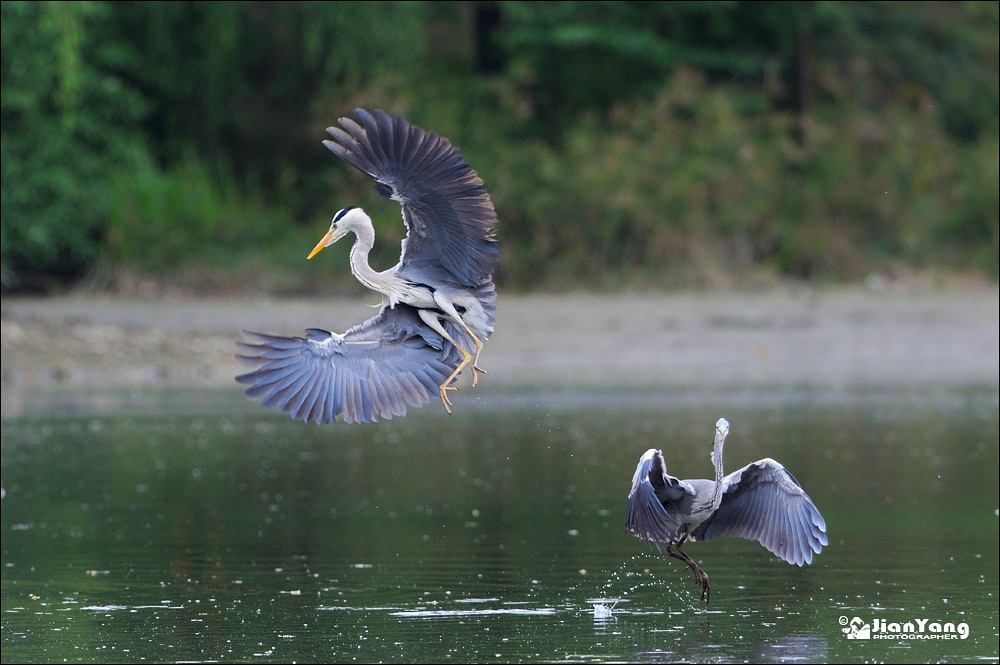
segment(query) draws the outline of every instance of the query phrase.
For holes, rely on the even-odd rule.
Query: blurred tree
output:
[[[0,5],[2,41],[0,64],[3,72],[2,119],[2,242],[0,274],[4,288],[42,288],[47,278],[71,279],[90,267],[98,256],[108,209],[106,185],[109,174],[123,162],[130,146],[143,144],[137,125],[146,108],[141,97],[122,80],[108,72],[109,46],[91,39],[93,28],[108,20],[108,5],[91,2],[4,2]]]
[[[682,67],[695,67],[716,80],[733,79],[759,85],[776,64],[783,79],[793,77],[792,66],[798,51],[798,37],[811,13],[809,3],[785,2],[763,3],[720,2],[514,2],[501,3],[500,41],[507,51],[509,72],[532,92],[541,131],[552,137],[561,136],[560,125],[580,111],[598,109],[606,111],[612,104],[656,93],[671,73]],[[780,102],[799,89],[788,84],[777,91]]]
[[[341,112],[350,108],[350,100],[371,80],[419,61],[423,53],[422,3],[204,2],[113,2],[114,21],[107,23],[108,34],[94,37],[118,45],[117,73],[144,94],[151,108],[144,125],[162,167],[181,163],[192,145],[207,162],[220,164],[249,187],[264,187],[272,200],[302,209],[314,197],[305,192],[309,177],[328,156],[316,147],[331,119],[316,106],[317,100],[333,96],[342,102]]]
[[[706,264],[705,256],[724,257],[714,273],[745,267],[811,279],[856,276],[887,260],[976,266],[998,275],[997,253],[998,3],[687,2],[368,2],[364,3],[246,2],[18,2],[2,2],[2,281],[4,288],[71,279],[101,262],[169,275],[185,266],[298,265],[300,232],[290,221],[307,222],[339,202],[368,204],[369,184],[353,177],[318,144],[326,127],[355,106],[386,108],[453,139],[484,178],[501,212],[505,255],[499,278],[529,286],[585,277],[596,286],[632,272],[637,280],[658,279],[664,265],[680,273]],[[377,262],[395,260],[402,228],[393,214],[375,252]]]
[[[997,3],[923,2],[919,3],[751,2],[614,2],[609,0],[573,2],[515,1],[499,3],[498,40],[504,48],[508,74],[530,92],[537,124],[530,129],[553,139],[561,137],[567,121],[583,111],[608,110],[612,104],[656,93],[671,73],[686,66],[708,73],[710,81],[726,81],[746,84],[745,108],[753,111],[789,108],[801,113],[820,95],[833,102],[843,99],[846,71],[831,81],[831,66],[848,69],[860,60],[876,73],[880,86],[864,101],[881,104],[887,97],[925,92],[942,104],[942,119],[953,135],[973,139],[983,131],[996,131],[998,114],[997,51]]]

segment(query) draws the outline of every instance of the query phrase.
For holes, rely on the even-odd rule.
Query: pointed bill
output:
[[[323,249],[328,243],[332,235],[332,231],[328,231],[321,240],[313,249],[309,255],[307,256],[307,260],[311,259]]]

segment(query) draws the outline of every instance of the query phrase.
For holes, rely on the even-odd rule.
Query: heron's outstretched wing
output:
[[[717,511],[692,532],[692,540],[706,541],[721,536],[742,537],[760,542],[764,547],[785,561],[799,566],[812,562],[814,553],[818,554],[828,542],[825,521],[812,501],[792,475],[780,463],[766,457],[724,477],[722,501]]]
[[[419,281],[421,277],[448,281],[469,287],[477,286],[492,276],[500,252],[492,232],[497,221],[493,205],[482,181],[454,146],[446,138],[412,125],[404,118],[377,110],[372,114],[362,109],[355,109],[358,122],[350,118],[339,119],[343,129],[335,127],[327,128],[333,139],[324,141],[324,145],[347,162],[376,180],[376,192],[401,203],[408,232],[403,244],[399,273]]]
[[[686,493],[680,482],[667,474],[661,451],[650,448],[640,459],[633,477],[629,498],[626,526],[626,533],[632,532],[642,539],[654,542],[659,549],[661,543],[676,543],[679,539],[677,531],[678,523],[664,505],[669,506],[682,500]]]
[[[422,321],[410,306],[399,304],[392,308],[384,307],[378,315],[340,335],[319,329],[308,329],[304,338],[268,335],[243,331],[256,343],[236,342],[243,354],[235,356],[238,361],[256,369],[236,377],[237,382],[251,385],[246,391],[249,396],[262,399],[262,406],[276,409],[299,420],[321,423],[334,422],[339,415],[345,422],[368,422],[405,415],[406,405],[418,407],[437,395],[439,387],[457,365],[457,350]],[[460,331],[448,330],[457,335]]]

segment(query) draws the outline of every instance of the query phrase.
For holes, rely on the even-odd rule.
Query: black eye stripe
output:
[[[340,220],[345,214],[357,206],[348,206],[339,211],[336,215],[333,221],[336,222]]]

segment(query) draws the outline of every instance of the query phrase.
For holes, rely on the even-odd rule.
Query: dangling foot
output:
[[[710,592],[710,586],[708,580],[708,575],[680,548],[683,541],[675,545],[676,553],[668,550],[669,554],[685,562],[686,566],[693,571],[696,583],[702,586],[701,600],[705,600],[707,605]]]
[[[451,408],[452,404],[446,395],[447,391],[456,391],[459,389],[452,385],[456,380],[462,369],[471,361],[472,357],[469,353],[460,347],[455,346],[463,355],[463,359],[448,378],[441,384],[439,392],[443,404],[448,414],[452,413]],[[472,374],[475,378],[475,373]]]
[[[701,599],[705,601],[707,606],[709,602],[710,594],[710,586],[707,573],[699,568],[698,571],[700,573],[701,579],[695,581],[700,581],[702,589]]]
[[[443,384],[439,390],[441,400],[446,412],[450,415],[452,412],[451,408],[452,404],[447,395],[447,391],[458,391],[457,387],[447,385]]]

